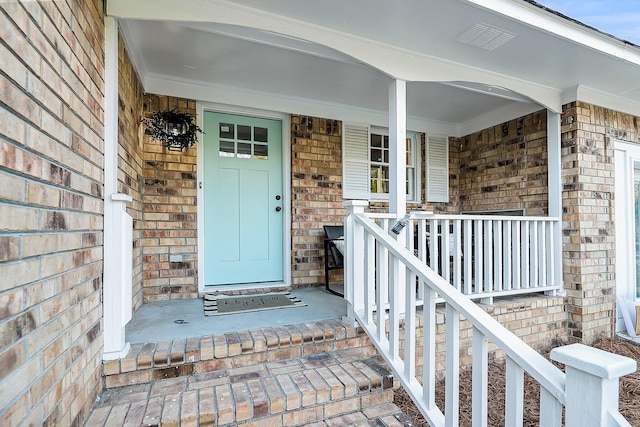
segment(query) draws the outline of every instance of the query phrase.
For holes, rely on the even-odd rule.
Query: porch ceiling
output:
[[[383,2],[327,0],[320,3],[289,0],[237,0],[233,2],[222,0],[107,0],[107,13],[119,18],[127,45],[146,91],[196,98],[200,100],[242,104],[259,108],[268,107],[268,98],[278,111],[325,115],[330,110],[375,112],[383,118],[387,109],[389,82],[395,77],[408,80],[407,112],[419,122],[435,124],[452,135],[462,134],[533,111],[544,105],[557,110],[562,103],[578,99],[640,115],[640,48],[559,17],[524,0],[499,0],[483,7],[484,0],[444,0]],[[514,37],[492,51],[456,40],[468,29],[478,23]],[[500,13],[490,8],[503,3]]]

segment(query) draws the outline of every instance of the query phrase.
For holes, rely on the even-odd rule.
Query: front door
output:
[[[283,235],[282,164],[282,126],[280,121],[209,112],[204,112],[203,182],[204,208],[204,285],[215,285],[283,281]]]

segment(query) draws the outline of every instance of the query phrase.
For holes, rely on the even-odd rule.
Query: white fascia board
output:
[[[579,85],[563,91],[562,101],[564,105],[572,102],[579,101],[616,111],[636,116],[640,116],[640,102],[636,102],[631,100],[583,86]]]
[[[635,64],[640,65],[640,48],[635,47],[613,37],[568,20],[534,5],[520,1],[508,0],[465,0],[468,2],[519,21],[531,27],[537,28],[563,38],[603,53]]]
[[[467,81],[499,86],[518,92],[557,112],[561,111],[560,96],[561,90],[486,70],[419,53],[352,34],[335,30],[222,0],[210,0],[206,2],[194,0],[183,0],[178,8],[173,0],[108,0],[107,13],[123,18],[197,22],[211,22],[243,26],[277,33],[326,46],[348,55],[396,79],[408,81],[440,82]]]
[[[378,126],[388,127],[389,114],[385,111],[379,111],[314,100],[224,86],[202,82],[178,79],[157,75],[150,75],[146,77],[145,92],[186,98],[204,102],[209,102],[291,114],[300,114],[351,122],[366,123]],[[455,124],[427,120],[414,117],[407,117],[407,129],[419,132],[428,132],[449,135],[453,135],[456,131]]]

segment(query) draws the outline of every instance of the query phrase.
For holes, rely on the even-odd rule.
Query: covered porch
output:
[[[296,289],[321,284],[321,225],[345,223],[346,260],[345,282],[346,320],[360,324],[401,381],[420,403],[424,415],[436,424],[456,425],[457,407],[435,408],[430,388],[437,374],[435,322],[436,304],[444,303],[446,347],[438,355],[460,353],[459,314],[469,320],[476,367],[486,365],[490,341],[514,363],[517,374],[510,390],[518,390],[525,370],[547,387],[540,404],[553,413],[548,425],[558,425],[565,400],[565,378],[498,323],[488,322],[486,313],[468,298],[490,305],[498,298],[527,294],[556,299],[553,306],[564,305],[563,271],[572,261],[563,251],[563,186],[561,134],[574,132],[572,116],[581,116],[577,98],[593,94],[574,85],[575,80],[609,91],[594,67],[580,67],[568,74],[562,71],[565,58],[543,48],[546,43],[560,45],[584,62],[612,61],[587,38],[576,41],[565,36],[555,17],[524,1],[513,16],[477,2],[437,2],[416,13],[407,4],[371,9],[334,3],[335,10],[310,20],[305,13],[283,0],[267,11],[249,1],[239,5],[227,2],[191,2],[179,12],[169,5],[111,0],[107,5],[107,91],[106,128],[117,135],[120,79],[113,68],[122,56],[131,60],[127,78],[136,75],[139,93],[132,98],[143,114],[175,105],[196,114],[205,131],[201,144],[183,154],[170,153],[139,133],[143,148],[111,145],[106,164],[105,253],[113,253],[138,241],[131,286],[106,272],[124,270],[129,256],[105,258],[105,360],[125,360],[130,351],[125,328],[130,311],[154,300],[192,298],[217,286],[246,284],[244,278],[217,279],[210,248],[233,248],[206,228],[226,226],[214,213],[233,198],[213,198],[207,191],[225,180],[207,178],[207,173],[224,169],[209,158],[261,158],[239,138],[240,127],[254,129],[240,120],[273,121],[282,132],[276,137],[279,183],[269,191],[268,215],[277,228],[260,236],[278,237],[274,274],[264,282]],[[422,343],[410,332],[400,357],[400,317],[406,317],[407,331],[415,331],[415,309],[422,305],[427,331]],[[445,367],[453,402],[460,360],[450,356]],[[539,69],[528,66],[522,52],[534,52],[552,66]],[[479,378],[477,417],[482,418],[486,402],[486,378]],[[139,162],[144,186],[136,192],[127,167]],[[130,216],[141,227],[131,237],[119,228]],[[573,331],[566,320],[547,319],[568,337]],[[600,319],[616,306],[606,296],[597,310]],[[390,15],[393,31],[372,32],[371,21],[382,25]],[[348,26],[336,17],[366,11],[366,19],[353,18]],[[527,19],[542,17],[551,27],[530,28]],[[510,419],[518,419],[518,399],[510,402]],[[535,332],[540,340],[552,340],[556,331]],[[622,82],[632,70],[615,66]],[[441,46],[411,42],[415,40],[441,40]],[[592,315],[593,330],[608,327]],[[538,362],[530,364],[518,354],[521,350]],[[577,314],[582,296],[570,299]],[[429,366],[421,378],[414,364]],[[150,98],[167,99],[152,108]],[[522,216],[499,215],[517,210]]]

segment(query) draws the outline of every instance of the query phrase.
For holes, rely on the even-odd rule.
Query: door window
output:
[[[219,123],[219,136],[220,142],[218,155],[221,157],[233,157],[243,159],[247,159],[268,160],[269,151],[268,144],[268,129],[264,127],[244,125],[239,125],[232,123]]]

